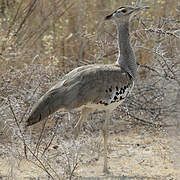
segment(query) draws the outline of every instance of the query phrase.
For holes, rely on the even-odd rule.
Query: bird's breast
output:
[[[126,85],[119,87],[121,86],[116,85],[115,87],[111,86],[107,89],[105,90],[106,94],[104,98],[103,98],[98,102],[97,103],[97,104],[101,104],[102,105],[107,106],[114,103],[122,103],[126,97],[130,94],[133,88],[134,84],[134,82],[131,84]]]

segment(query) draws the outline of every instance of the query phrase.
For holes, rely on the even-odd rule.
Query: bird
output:
[[[25,122],[25,128],[39,122],[53,113],[60,109],[66,111],[77,110],[81,110],[81,115],[78,121],[75,126],[74,131],[75,138],[77,138],[79,134],[81,125],[91,112],[98,110],[104,110],[105,112],[104,125],[103,123],[102,131],[104,143],[104,157],[103,172],[107,174],[110,173],[107,160],[108,149],[107,148],[108,137],[108,133],[107,129],[113,110],[122,103],[125,99],[131,92],[133,88],[136,77],[136,71],[137,71],[135,54],[131,45],[130,38],[130,32],[129,27],[130,21],[135,14],[141,10],[147,9],[150,7],[144,6],[142,7],[124,6],[117,9],[112,13],[106,16],[104,20],[114,20],[117,28],[117,35],[118,49],[119,53],[116,62],[111,64],[95,64],[87,65],[76,68],[68,73],[63,77],[38,100],[33,107],[31,112]]]

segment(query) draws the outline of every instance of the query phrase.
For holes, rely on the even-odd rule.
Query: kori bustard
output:
[[[107,129],[109,120],[111,116],[113,110],[120,104],[121,104],[131,91],[133,87],[136,76],[136,61],[135,56],[133,50],[131,46],[129,34],[129,23],[130,19],[134,14],[140,10],[149,8],[147,7],[136,7],[124,6],[126,7],[121,7],[116,10],[110,15],[106,16],[105,20],[113,19],[117,25],[119,54],[118,58],[115,64],[105,65],[100,64],[88,65],[77,68],[73,70],[67,74],[53,87],[49,91],[43,95],[35,105],[32,110],[29,117],[26,122],[26,127],[34,124],[42,120],[59,109],[63,109],[69,111],[73,109],[81,110],[81,116],[75,127],[75,137],[77,137],[79,133],[82,122],[86,119],[89,113],[97,109],[100,110],[105,110],[106,113],[103,127],[104,149],[104,172],[108,174],[107,157],[107,146],[108,134]]]

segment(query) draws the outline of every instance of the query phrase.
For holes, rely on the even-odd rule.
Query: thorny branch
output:
[[[14,31],[16,35],[24,32],[24,39],[19,43],[21,48],[14,50],[14,55],[12,48],[9,52],[6,47],[7,54],[0,54],[0,61],[8,64],[12,63],[8,68],[6,73],[1,75],[5,80],[0,82],[0,98],[1,110],[0,115],[4,122],[13,122],[13,128],[17,129],[19,133],[14,135],[26,146],[30,156],[36,161],[35,164],[46,172],[50,177],[55,179],[48,169],[50,169],[56,177],[60,179],[50,161],[44,162],[37,156],[41,155],[41,159],[46,156],[54,140],[59,138],[67,143],[73,133],[74,121],[71,121],[69,127],[57,128],[60,123],[65,124],[65,122],[59,121],[59,113],[52,115],[56,120],[54,128],[44,133],[45,127],[45,122],[41,132],[37,132],[30,137],[34,147],[29,146],[23,131],[21,125],[28,114],[25,110],[30,109],[31,105],[35,103],[45,89],[51,86],[55,81],[60,79],[63,73],[59,69],[62,67],[54,65],[50,58],[50,55],[45,55],[41,48],[38,52],[43,52],[40,56],[36,54],[39,57],[40,61],[33,59],[32,51],[37,53],[36,48],[30,51],[31,55],[29,61],[34,61],[29,65],[26,60],[21,69],[19,68],[15,69],[14,63],[25,60],[24,52],[28,52],[29,49],[23,49],[25,44],[32,46],[46,33],[50,31],[51,27],[47,20],[53,16],[53,23],[58,23],[60,17],[64,16],[75,3],[64,6],[65,0],[59,1],[56,5],[56,12],[52,8],[46,13],[35,28],[27,34],[28,20],[35,12],[37,5],[37,0],[33,0],[26,6],[22,18],[20,13],[22,9],[23,0],[20,1],[12,19],[5,34],[8,37]],[[140,28],[132,33],[133,40],[135,49],[139,52],[144,51],[143,57],[151,59],[149,61],[137,62],[138,68],[138,73],[135,87],[131,95],[122,106],[121,114],[123,118],[128,116],[137,123],[145,126],[159,128],[175,126],[168,121],[169,116],[175,116],[179,120],[180,113],[179,108],[180,98],[179,94],[180,90],[180,68],[178,43],[180,38],[178,29],[176,25],[179,21],[175,19],[165,19],[168,30],[157,24],[147,25],[139,19]],[[55,54],[52,56],[57,57],[59,63],[63,57],[69,66],[66,70],[67,72],[81,64],[99,63],[99,60],[109,60],[115,61],[114,56],[117,55],[117,49],[116,34],[111,32],[111,27],[108,26],[108,30],[105,30],[103,35],[107,40],[94,39],[95,35],[88,32],[77,32],[73,34],[72,38],[72,42],[76,44],[75,48],[70,44],[67,51],[72,50],[73,54]],[[78,156],[74,152],[75,158],[70,157],[69,148],[67,151],[63,151],[68,168],[70,179],[78,164]],[[77,60],[75,54],[77,53],[74,49],[78,47],[80,40],[73,37],[77,34],[81,39],[83,43],[83,48],[86,48],[84,59]],[[7,109],[9,109],[14,118],[8,116]],[[32,94],[32,98],[28,98],[27,104],[27,95]],[[172,22],[176,28],[170,29]],[[172,54],[168,54],[169,49],[173,49]],[[60,152],[55,152],[58,159]],[[64,37],[68,37],[69,31]],[[60,48],[58,42],[56,47]],[[137,32],[140,36],[136,37]],[[38,141],[33,140],[38,138]],[[60,29],[63,27],[57,27]],[[40,149],[42,146],[42,152]],[[48,66],[45,65],[47,62]],[[28,160],[31,161],[30,157]]]

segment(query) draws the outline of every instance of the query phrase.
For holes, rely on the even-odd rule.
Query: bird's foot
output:
[[[77,124],[74,129],[74,137],[76,140],[78,136],[80,131],[80,128]]]
[[[104,166],[103,172],[106,174],[110,174],[111,173],[106,166],[105,168]]]

